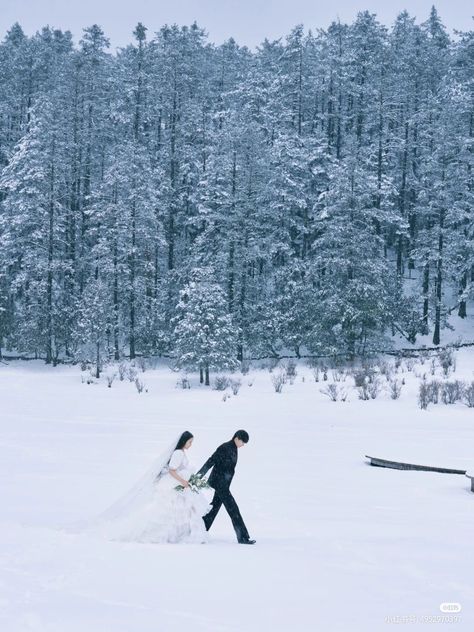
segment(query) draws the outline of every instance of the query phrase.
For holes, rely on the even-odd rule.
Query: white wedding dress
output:
[[[113,540],[155,543],[207,543],[207,534],[202,517],[210,511],[211,506],[204,492],[195,492],[189,488],[179,491],[175,489],[180,483],[168,472],[175,469],[182,479],[188,480],[194,472],[190,466],[185,450],[174,450],[161,456],[151,469],[129,492],[85,528],[85,531]]]
[[[179,483],[169,472],[170,469],[175,470],[183,479],[188,480],[194,472],[190,466],[185,450],[174,450],[169,463],[163,470],[155,485],[154,496],[151,502],[144,506],[137,519],[138,532],[134,533],[133,539],[145,542],[163,542],[176,543],[180,542],[193,543],[203,543],[207,541],[207,534],[202,517],[210,511],[211,507],[203,492],[195,492],[188,488],[181,491],[175,490]]]

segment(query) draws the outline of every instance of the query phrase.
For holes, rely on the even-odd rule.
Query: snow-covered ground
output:
[[[432,406],[425,412],[417,407],[416,396],[419,378],[407,370],[400,400],[394,401],[384,392],[377,400],[360,401],[353,389],[348,402],[333,403],[320,392],[309,368],[300,365],[295,383],[275,394],[268,371],[255,370],[243,377],[241,392],[224,402],[221,392],[198,386],[194,376],[191,390],[175,389],[177,375],[164,366],[144,374],[148,392],[139,394],[130,382],[82,384],[78,367],[47,368],[41,362],[15,362],[0,366],[0,629],[6,632],[40,631],[51,632],[247,632],[300,630],[380,632],[397,624],[423,629],[439,616],[441,602],[459,602],[463,608],[456,623],[435,623],[427,629],[474,630],[474,560],[473,549],[474,497],[464,476],[382,469],[368,466],[363,455],[464,469],[474,467],[474,410],[462,404]],[[232,489],[257,546],[238,546],[226,513],[219,514],[208,545],[157,545],[108,542],[59,530],[58,526],[89,517],[104,508],[133,483],[179,430],[190,429],[196,436],[189,457],[199,467],[212,450],[240,427],[250,431],[250,443],[242,449]],[[474,380],[474,348],[458,351],[456,378]],[[428,368],[416,366],[418,375]]]

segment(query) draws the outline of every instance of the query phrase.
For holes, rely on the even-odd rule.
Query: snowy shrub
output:
[[[455,380],[455,381],[443,383],[441,389],[441,398],[444,404],[449,405],[455,403],[463,398],[464,390],[464,383],[459,380]]]
[[[227,399],[230,399],[231,395],[228,391],[224,392],[222,399],[223,402],[227,401]]]
[[[106,373],[105,372],[105,377],[107,382],[108,388],[111,388],[114,381],[117,376],[117,372],[113,369],[108,369]]]
[[[391,399],[395,400],[399,398],[401,394],[402,386],[401,382],[399,380],[395,379],[390,379],[389,382],[389,387]]]
[[[281,393],[283,388],[283,386],[286,382],[286,372],[281,370],[279,372],[274,374],[270,377],[272,382],[276,393]]]
[[[413,358],[409,358],[405,361],[405,365],[406,367],[408,372],[412,372],[414,367],[416,363],[414,359]]]
[[[425,363],[429,358],[429,351],[427,350],[421,350],[419,354],[419,357],[421,365],[424,365]]]
[[[143,372],[145,372],[147,369],[147,362],[145,358],[141,357],[140,357],[136,359],[136,366]]]
[[[231,379],[230,381],[230,385],[233,395],[237,395],[239,392],[241,385],[241,380],[239,379]]]
[[[433,376],[436,374],[437,362],[436,358],[434,358],[431,360],[430,367],[430,372]]]
[[[139,394],[143,392],[145,390],[146,393],[145,384],[143,380],[142,380],[137,376],[134,381],[137,391]]]
[[[376,399],[381,389],[380,380],[376,377],[374,377],[374,379],[368,383],[367,388],[371,399]]]
[[[95,384],[97,383],[97,379],[95,377],[94,369],[92,369],[88,372],[82,374],[81,378],[81,382],[89,385],[91,384]]]
[[[129,366],[127,372],[128,381],[133,382],[136,380],[138,373],[134,366]]]
[[[346,401],[347,397],[347,390],[337,383],[330,383],[320,390],[321,393],[329,397],[331,401],[335,402],[340,400],[341,401]]]
[[[354,370],[353,375],[354,382],[356,387],[363,387],[368,383],[373,381],[375,377],[375,372],[373,368],[368,365],[364,365],[359,368]]]
[[[253,386],[253,380],[249,380],[248,382],[248,386],[251,387]]]
[[[225,391],[230,385],[230,379],[225,375],[218,375],[215,377],[214,384],[214,389],[218,391]]]
[[[250,361],[248,360],[242,360],[241,363],[240,370],[243,375],[247,375],[250,369]]]
[[[369,382],[367,378],[362,384],[362,385],[358,387],[358,396],[360,400],[366,401],[370,399],[370,395],[368,387],[369,387]]]
[[[419,387],[418,398],[418,403],[421,409],[426,410],[430,401],[430,396],[429,387],[426,382],[421,382]]]
[[[428,388],[428,393],[429,401],[434,404],[438,404],[440,392],[442,384],[439,380],[433,380],[427,384]]]
[[[332,375],[334,382],[344,382],[346,379],[347,374],[346,373],[343,369],[336,369],[332,371]]]
[[[267,366],[266,367],[271,374],[278,365],[279,363],[279,358],[270,357],[267,361],[263,367]]]
[[[177,382],[177,387],[179,387],[183,389],[190,389],[191,387],[190,381],[186,375],[184,375],[180,377],[180,378]]]
[[[379,370],[381,374],[386,376],[390,374],[392,370],[390,365],[389,363],[384,361],[379,364]]]
[[[470,383],[471,384],[465,386],[464,393],[464,400],[467,406],[471,408],[474,408],[474,381]]]
[[[451,371],[455,371],[455,358],[454,351],[450,348],[440,349],[438,356],[438,360],[443,370],[445,376],[448,376]]]
[[[128,369],[128,364],[125,362],[121,362],[118,367],[119,377],[120,381],[123,381],[127,375]]]
[[[320,377],[320,368],[319,366],[315,366],[312,371],[315,382],[319,382]]]
[[[296,379],[297,373],[296,364],[293,360],[289,359],[285,365],[285,370],[287,377],[290,382],[290,384],[293,384],[295,377]]]
[[[90,363],[84,360],[82,360],[80,365],[81,367],[81,371],[83,371],[84,372],[89,370],[91,366]]]
[[[321,370],[323,374],[323,381],[327,381],[328,377],[328,368],[326,365],[322,365]]]

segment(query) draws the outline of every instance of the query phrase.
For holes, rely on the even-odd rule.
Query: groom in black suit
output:
[[[237,504],[229,489],[234,474],[238,456],[238,449],[248,442],[249,436],[245,430],[238,430],[231,440],[220,445],[197,473],[201,478],[212,467],[212,471],[208,481],[209,485],[215,490],[211,511],[203,517],[207,532],[208,531],[223,504],[232,521],[238,542],[244,544],[255,544],[255,540],[251,540]]]

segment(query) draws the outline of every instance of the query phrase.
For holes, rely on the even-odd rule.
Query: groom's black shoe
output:
[[[252,545],[256,543],[256,540],[250,539],[243,539],[238,541],[241,544],[245,544]]]

